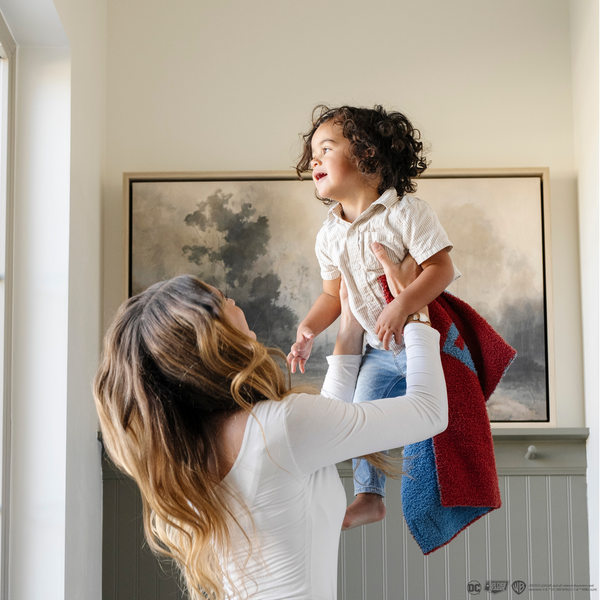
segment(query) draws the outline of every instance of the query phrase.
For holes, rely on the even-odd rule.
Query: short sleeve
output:
[[[340,277],[340,272],[337,266],[333,261],[330,254],[329,249],[326,226],[323,226],[317,235],[315,247],[315,251],[320,267],[322,280],[333,280]]]
[[[403,223],[402,242],[419,265],[438,252],[444,249],[451,250],[453,246],[432,207],[425,202],[415,197],[405,196],[399,204]]]

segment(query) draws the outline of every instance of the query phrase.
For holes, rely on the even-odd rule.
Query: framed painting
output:
[[[315,238],[329,209],[316,199],[311,179],[298,180],[294,172],[217,172],[213,173],[124,173],[125,253],[126,261],[124,288],[126,297],[140,292],[153,283],[185,272],[196,275],[227,293],[243,308],[250,326],[264,344],[280,347],[286,354],[295,339],[296,328],[323,288],[314,249]],[[454,245],[451,256],[463,275],[447,289],[471,305],[519,352],[487,406],[494,427],[555,426],[554,367],[548,169],[520,169],[516,170],[428,170],[418,181],[417,196],[431,204]],[[321,386],[325,372],[325,356],[331,352],[337,331],[335,324],[317,338],[305,375],[295,374],[294,381]]]

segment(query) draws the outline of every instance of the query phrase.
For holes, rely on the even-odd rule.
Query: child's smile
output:
[[[366,195],[369,199],[366,206],[371,204],[379,195],[376,188],[359,171],[355,162],[351,157],[351,141],[343,136],[342,128],[330,119],[318,127],[312,138],[312,158],[311,163],[313,180],[320,196],[339,202],[345,209],[347,204],[362,204]]]
[[[324,123],[318,128],[313,137],[312,144],[313,158],[311,162],[313,169],[313,179],[320,195],[339,202],[343,197],[343,193],[348,179],[354,175],[357,170],[349,157],[350,142],[343,135],[340,127],[331,120]]]

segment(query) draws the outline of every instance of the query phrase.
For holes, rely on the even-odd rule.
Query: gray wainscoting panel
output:
[[[382,522],[341,533],[338,572],[338,600],[471,600],[475,598],[500,598],[510,600],[590,600],[590,591],[558,590],[558,586],[589,585],[588,534],[585,473],[585,450],[586,430],[506,430],[493,433],[503,506],[462,531],[450,544],[424,557],[403,519],[399,480],[388,480],[386,492],[387,517]],[[176,572],[167,561],[157,561],[144,543],[141,500],[135,484],[104,462],[103,568],[103,600],[181,600],[186,597],[180,590]],[[353,498],[352,468],[348,462],[338,466],[349,503]],[[488,581],[508,581],[506,591],[492,595],[484,589]],[[518,580],[528,585],[520,595],[511,589],[511,584]],[[470,596],[467,587],[470,582],[481,584],[480,594]],[[531,444],[539,451],[534,459],[524,458]],[[543,587],[534,591],[530,589],[531,583]]]
[[[144,539],[142,516],[142,504],[140,494],[134,482],[118,472],[106,461],[103,470],[103,565],[102,596],[103,600],[182,600],[188,597],[180,591],[177,572],[170,562],[158,559],[149,549]]]
[[[388,514],[384,522],[342,533],[341,544],[342,552],[338,596],[339,600],[467,600],[477,597],[468,593],[468,582],[478,582],[482,589],[478,597],[494,597],[485,591],[486,581],[507,581],[507,589],[500,597],[512,600],[526,598],[538,600],[590,599],[589,591],[558,591],[558,586],[589,585],[587,518],[584,476],[517,475],[499,477],[503,506],[480,519],[458,535],[451,543],[424,557],[401,517],[401,503],[398,482],[388,482],[386,504]],[[518,595],[510,585],[517,580],[546,587],[533,592],[527,589]],[[379,569],[382,551],[379,546],[382,539],[387,541],[385,571]],[[353,499],[351,478],[344,477],[349,502]]]

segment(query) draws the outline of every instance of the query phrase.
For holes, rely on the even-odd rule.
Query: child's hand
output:
[[[296,372],[296,367],[299,366],[301,372],[305,374],[305,365],[310,355],[314,340],[314,333],[310,328],[301,326],[298,329],[296,342],[291,346],[291,351],[288,355],[287,360],[290,365],[292,374]]]
[[[389,346],[393,336],[398,344],[400,342],[403,329],[409,315],[402,308],[398,301],[394,300],[385,307],[377,320],[375,328],[375,332],[379,339],[383,344],[385,350],[389,350]]]

